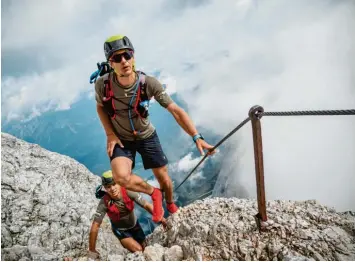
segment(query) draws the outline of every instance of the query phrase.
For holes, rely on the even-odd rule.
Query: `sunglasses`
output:
[[[122,52],[124,53],[117,54],[113,56],[111,56],[113,57],[109,60],[116,63],[120,63],[122,60],[122,58],[123,56],[126,61],[130,60],[133,56],[133,52]]]

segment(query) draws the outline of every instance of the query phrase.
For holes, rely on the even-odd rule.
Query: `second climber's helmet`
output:
[[[112,174],[112,172],[113,171],[109,170],[105,172],[104,172],[101,177],[103,187],[104,186],[111,185],[115,184]]]
[[[110,37],[105,41],[104,46],[104,50],[107,61],[108,60],[114,52],[124,49],[128,49],[134,52],[134,48],[131,42],[127,36],[119,35],[115,35]]]

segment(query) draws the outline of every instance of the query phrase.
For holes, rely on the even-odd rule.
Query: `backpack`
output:
[[[118,208],[114,203],[114,202],[111,198],[108,193],[102,190],[102,185],[100,185],[96,188],[96,192],[95,194],[96,198],[104,199],[104,203],[107,209],[107,214],[112,222],[118,222],[120,219],[120,213]],[[121,192],[124,203],[126,207],[129,211],[133,211],[134,207],[134,200],[130,199],[125,188],[121,186]]]
[[[135,91],[136,101],[132,106],[134,95],[131,99],[129,104],[125,103],[114,96],[113,90],[112,89],[112,85],[111,72],[103,76],[104,82],[104,90],[103,105],[106,112],[111,118],[114,118],[119,115],[119,114],[114,105],[113,99],[128,106],[128,110],[134,110],[140,118],[147,118],[149,115],[148,109],[149,105],[149,99],[146,90],[146,84],[145,80],[146,74],[140,71],[137,71],[138,75],[138,79],[136,83]]]
[[[131,111],[134,110],[138,117],[143,118],[147,118],[149,115],[149,100],[146,90],[146,74],[141,71],[136,71],[138,74],[138,80],[136,83],[135,94],[132,98],[129,104],[127,104],[120,100],[115,97],[112,88],[112,84],[111,75],[114,71],[108,62],[97,63],[98,69],[90,75],[90,84],[95,83],[98,77],[102,75],[104,82],[104,96],[102,100],[103,101],[104,111],[113,119],[119,116],[118,111],[115,107],[113,99],[122,103],[128,106],[129,119],[132,131],[135,136],[141,131],[136,132],[132,119],[132,115]],[[136,99],[134,105],[132,105],[134,96]]]

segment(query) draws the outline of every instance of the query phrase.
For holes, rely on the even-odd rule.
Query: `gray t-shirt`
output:
[[[137,136],[133,135],[131,124],[129,118],[129,104],[133,96],[132,107],[135,103],[136,94],[135,92],[136,84],[126,87],[119,84],[114,73],[110,73],[110,77],[112,81],[112,88],[115,99],[113,99],[118,115],[114,119],[110,118],[114,131],[119,138],[125,140],[132,141],[136,139],[139,140],[145,139],[151,136],[155,130],[155,128],[150,121],[149,117],[145,119],[138,116],[134,110],[130,110],[133,124],[135,130],[140,132]],[[162,85],[156,78],[147,75],[145,76],[146,88],[148,98],[154,97],[155,99],[161,106],[165,108],[173,102],[170,96],[167,94]],[[104,96],[104,77],[99,77],[95,84],[96,100],[99,105],[102,105],[102,100]],[[138,81],[138,75],[136,72],[136,78]]]
[[[114,204],[118,207],[120,214],[120,220],[114,224],[115,227],[122,230],[127,229],[133,228],[135,226],[137,219],[134,213],[134,211],[129,211],[126,207],[122,198],[120,196],[120,199],[116,200],[114,200]],[[105,204],[103,199],[101,199],[97,207],[96,211],[94,215],[94,221],[101,223],[103,219],[107,212],[107,208]],[[142,207],[146,204],[146,202],[143,198],[142,195],[136,192],[131,191],[127,190],[127,195],[134,201]]]

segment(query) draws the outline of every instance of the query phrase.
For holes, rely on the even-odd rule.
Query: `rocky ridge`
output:
[[[168,228],[164,230],[162,226],[157,227],[152,234],[148,236],[148,245],[144,252],[128,253],[111,232],[109,222],[104,222],[98,237],[97,248],[101,254],[101,260],[164,260],[169,261],[192,260],[355,260],[355,212],[340,213],[315,201],[267,201],[268,220],[263,232],[259,232],[254,216],[257,212],[257,202],[251,199],[223,198],[208,198],[183,207],[175,214],[168,218]],[[76,260],[91,260],[87,257],[88,239],[92,216],[98,202],[94,195],[95,186],[99,183],[99,178],[92,174],[82,165],[70,158],[44,149],[34,144],[27,143],[10,135],[2,134],[1,198],[2,203],[1,218],[2,260],[63,260],[66,256]]]
[[[168,220],[169,229],[165,232],[161,227],[156,228],[155,232],[149,236],[149,245],[155,247],[155,257],[168,260],[165,253],[174,246],[176,250],[181,248],[183,255],[183,260],[355,260],[355,212],[338,213],[333,209],[322,205],[314,201],[267,201],[268,222],[264,224],[265,231],[259,232],[254,216],[257,212],[257,205],[255,200],[231,198],[210,198],[202,201],[198,201],[181,209]],[[150,259],[152,250],[145,250],[145,258]]]
[[[72,158],[48,151],[35,144],[28,143],[7,134],[1,133],[1,162],[1,254],[2,260],[62,260],[66,257],[78,258],[86,255],[88,247],[88,237],[91,224],[91,218],[95,211],[98,201],[94,196],[95,188],[99,182],[99,178],[91,173],[87,169]],[[101,251],[102,259],[107,259],[111,256],[127,253],[112,234],[109,227],[102,227],[98,239],[98,247]]]

